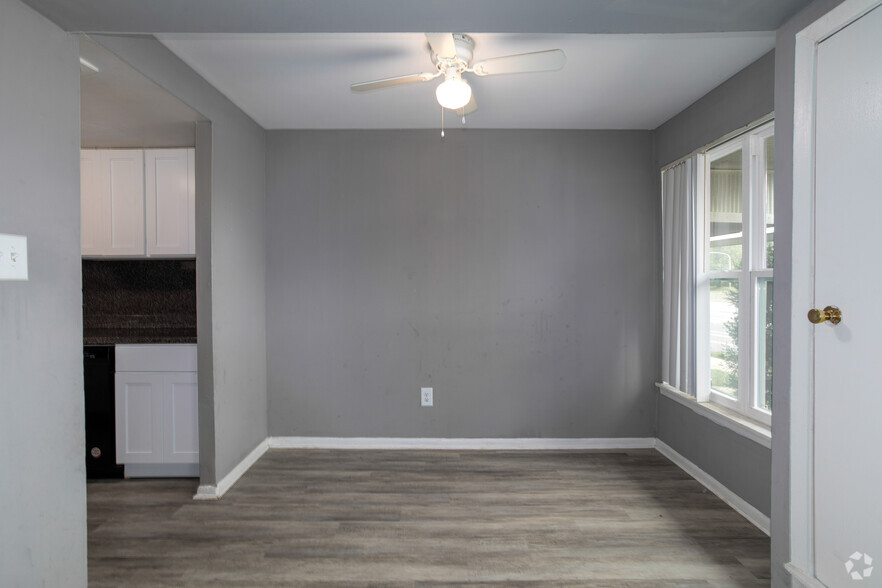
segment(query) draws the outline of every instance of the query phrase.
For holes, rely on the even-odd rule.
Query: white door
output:
[[[194,149],[189,149],[145,150],[145,164],[147,254],[153,256],[195,256],[195,194]]]
[[[107,189],[109,190],[110,224],[109,250],[104,253],[108,255],[132,256],[145,254],[144,212],[143,156],[142,150],[101,150],[102,170],[106,175]]]
[[[815,266],[814,304],[817,309],[832,305],[842,310],[841,324],[822,323],[814,327],[814,544],[816,577],[828,586],[882,586],[882,370],[882,229],[882,8],[877,8],[818,44],[816,73]]]
[[[165,384],[163,374],[156,372],[118,372],[115,377],[116,429],[117,464],[158,463],[163,462],[164,446],[164,421],[166,406]]]

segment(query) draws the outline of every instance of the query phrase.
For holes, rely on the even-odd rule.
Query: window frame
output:
[[[774,269],[766,267],[766,174],[765,141],[775,134],[773,120],[757,126],[706,151],[701,158],[703,196],[701,209],[697,215],[698,269],[696,279],[696,385],[696,400],[716,404],[767,426],[771,426],[771,411],[761,407],[759,402],[764,384],[764,358],[760,357],[765,335],[763,331],[760,303],[760,284],[763,279],[774,279]],[[741,149],[742,268],[737,270],[710,271],[710,210],[711,162]],[[712,279],[737,279],[739,296],[738,315],[738,345],[739,355],[738,378],[738,394],[737,399],[712,388],[710,374],[710,284]]]

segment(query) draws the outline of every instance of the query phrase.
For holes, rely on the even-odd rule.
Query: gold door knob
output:
[[[835,325],[840,323],[842,319],[841,311],[835,306],[826,306],[823,311],[816,309],[811,309],[808,313],[808,320],[814,324],[819,324],[828,321],[832,324]]]

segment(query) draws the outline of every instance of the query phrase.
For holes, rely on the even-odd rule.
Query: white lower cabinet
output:
[[[148,372],[124,372],[116,374],[115,390],[116,394],[116,443],[118,464],[145,463],[162,463],[164,428],[163,407],[165,400],[164,374]]]
[[[195,345],[125,345],[116,347],[116,429],[117,463],[126,465],[126,477],[186,476],[198,475],[199,448],[198,443],[198,393]]]
[[[197,374],[181,372],[164,374],[164,396],[168,404],[163,408],[169,428],[165,433],[162,458],[164,463],[199,463],[198,430],[198,397]]]

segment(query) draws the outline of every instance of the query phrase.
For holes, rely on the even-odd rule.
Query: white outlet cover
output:
[[[9,280],[28,281],[27,239],[25,236],[4,234],[0,234],[0,280]]]
[[[429,407],[433,406],[433,388],[428,387],[422,387],[421,390],[421,407]]]

